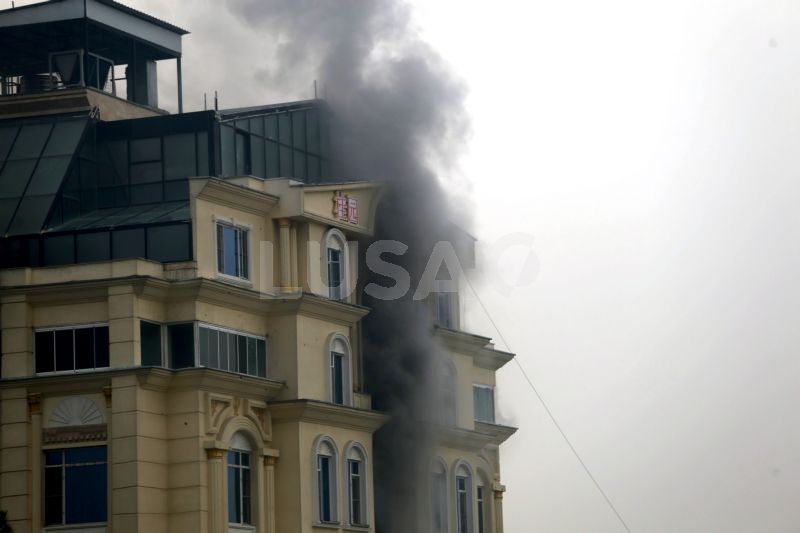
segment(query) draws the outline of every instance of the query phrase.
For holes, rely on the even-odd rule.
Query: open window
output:
[[[335,404],[342,405],[352,405],[351,369],[352,351],[348,340],[344,335],[338,334],[334,334],[331,338],[329,344],[330,378],[330,401]]]
[[[347,283],[349,271],[348,259],[349,255],[347,242],[343,233],[339,230],[335,228],[331,228],[326,234],[324,256],[326,278],[329,298],[336,300],[346,300],[349,293]]]
[[[225,222],[216,221],[216,230],[217,270],[219,274],[249,281],[249,229]]]

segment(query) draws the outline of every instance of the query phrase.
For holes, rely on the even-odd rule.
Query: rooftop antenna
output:
[[[217,111],[219,110],[218,99],[218,93],[215,89],[214,96],[214,101],[215,111]]]

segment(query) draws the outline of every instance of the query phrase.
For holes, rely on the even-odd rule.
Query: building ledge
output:
[[[329,425],[349,429],[373,432],[382,426],[389,419],[386,414],[379,412],[313,400],[292,400],[288,401],[269,402],[269,409],[272,415],[273,424],[292,422],[308,422]]]
[[[166,111],[136,103],[93,88],[81,88],[58,90],[18,95],[10,95],[0,96],[0,120],[5,119],[41,116],[58,114],[88,113],[97,107],[100,120],[109,121],[142,118],[168,114]]]

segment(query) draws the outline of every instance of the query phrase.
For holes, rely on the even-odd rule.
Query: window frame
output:
[[[449,497],[448,482],[449,478],[447,465],[441,457],[435,457],[431,464],[429,481],[430,485],[431,517],[431,527],[433,533],[449,533]],[[441,527],[437,529],[435,522],[437,510],[437,505],[442,520]],[[438,491],[435,478],[439,479],[442,485]]]
[[[53,326],[33,328],[33,337],[32,341],[33,353],[33,375],[38,376],[65,375],[98,372],[105,371],[111,369],[110,352],[110,341],[109,344],[109,359],[108,366],[86,368],[76,369],[76,355],[75,330],[106,327],[110,331],[108,322],[94,322],[92,323],[58,326]],[[53,359],[53,371],[36,372],[37,360],[37,342],[36,338],[38,333],[54,332],[72,330],[72,369],[66,370],[57,370],[57,355],[55,351],[55,333],[54,336]],[[93,354],[96,363],[96,350]]]
[[[78,527],[102,527],[108,525],[109,515],[109,500],[107,494],[110,478],[108,447],[108,443],[93,443],[89,446],[83,445],[73,446],[55,445],[41,448],[41,518],[43,530],[74,529]],[[103,492],[106,496],[105,505],[105,520],[94,522],[66,522],[67,508],[67,492],[66,487],[67,465],[73,467],[105,465],[105,480],[106,486]],[[61,475],[60,495],[61,499],[61,523],[47,523],[47,502],[46,495],[47,491],[46,474],[47,469],[53,470],[60,469]],[[66,451],[85,448],[105,448],[105,460],[80,463],[67,463],[66,456]],[[46,453],[61,452],[63,461],[58,465],[47,465]]]
[[[328,382],[328,400],[331,404],[346,406],[352,406],[353,402],[352,379],[352,368],[353,352],[349,339],[343,334],[338,332],[331,335],[327,344]],[[334,355],[342,355],[342,403],[336,402],[336,390],[334,360]],[[342,350],[338,349],[341,347],[345,348]],[[340,342],[342,346],[337,346]]]
[[[473,383],[473,419],[478,422],[493,424],[496,424],[496,408],[495,387],[491,385],[479,383]],[[478,413],[478,403],[476,402],[477,398],[477,390],[487,390],[490,392],[491,406],[491,421],[483,418],[479,418]]]
[[[366,451],[360,443],[354,441],[348,444],[343,455],[343,460],[344,470],[346,476],[345,483],[347,495],[347,525],[357,528],[369,528],[369,504],[368,500],[369,492],[369,464]],[[352,479],[353,475],[350,468],[352,463],[356,463],[360,464],[359,481],[358,480],[360,496],[358,509],[361,516],[361,521],[353,521],[353,502]],[[352,458],[351,455],[357,455],[356,459]]]
[[[458,372],[456,366],[449,357],[445,356],[442,359],[442,378],[440,391],[442,402],[438,415],[438,423],[447,427],[457,427],[459,422],[458,397]]]
[[[339,452],[332,438],[326,435],[322,435],[317,437],[312,450],[313,478],[314,496],[314,514],[313,525],[331,526],[341,524],[339,517]],[[323,507],[323,496],[321,484],[321,463],[320,458],[324,456],[328,458],[328,502],[330,510],[329,520],[324,520],[322,515]],[[330,449],[331,455],[321,453],[324,444]]]
[[[473,533],[475,507],[474,509],[474,473],[470,465],[465,460],[458,460],[454,466],[453,470],[454,492],[456,523],[456,533]],[[459,488],[459,481],[463,479],[466,483],[463,492]],[[467,507],[462,514],[462,496],[463,493],[463,503]],[[463,513],[466,522],[461,521]]]
[[[457,294],[452,292],[433,292],[434,317],[436,325],[443,328],[454,330],[458,329]],[[446,313],[444,320],[441,312],[443,307],[442,302],[446,303],[445,307]]]
[[[228,524],[240,528],[255,527],[255,522],[253,510],[253,499],[255,475],[253,467],[253,461],[254,455],[251,450],[245,450],[238,448],[231,448],[227,450],[226,465],[226,472],[230,480],[231,468],[239,472],[239,482],[238,487],[234,490],[234,494],[239,494],[239,501],[233,503],[236,505],[241,521],[233,521],[230,512],[231,501],[229,497],[228,504]],[[231,454],[238,454],[240,459],[238,464],[231,464]],[[248,502],[245,502],[244,489],[246,485],[249,485]],[[248,464],[244,465],[240,457],[247,457]],[[248,474],[246,482],[245,480],[245,470]],[[229,485],[228,494],[230,495],[231,490]],[[250,519],[246,521],[245,515]],[[246,510],[246,506],[250,506]]]
[[[242,223],[229,218],[213,216],[214,251],[215,273],[218,278],[228,281],[240,283],[252,284],[251,276],[252,272],[253,253],[251,240],[252,226],[248,224]],[[244,259],[234,251],[237,259],[237,274],[229,274],[220,269],[220,266],[224,267],[224,258],[222,266],[220,265],[220,253],[219,226],[226,227],[237,232],[237,243],[240,247],[243,242],[245,245]],[[240,275],[244,269],[245,276]],[[245,238],[241,237],[243,234]]]
[[[324,236],[323,241],[324,246],[321,254],[322,264],[322,275],[324,275],[323,286],[329,299],[346,303],[350,301],[350,290],[349,283],[350,275],[349,244],[345,235],[339,228],[332,227],[327,230]],[[340,284],[338,287],[339,296],[335,298],[330,280],[330,267],[329,250],[333,250],[331,249],[340,251]],[[333,243],[338,243],[338,248],[333,247]]]

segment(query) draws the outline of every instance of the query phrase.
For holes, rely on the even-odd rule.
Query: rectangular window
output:
[[[221,223],[217,223],[216,229],[217,247],[217,272],[227,275],[244,279],[249,279],[248,266],[248,241],[249,231],[243,228]]]
[[[490,386],[475,384],[473,386],[474,412],[474,419],[478,421],[491,423],[495,423],[494,400],[494,389]]]
[[[432,474],[432,501],[433,523],[433,529],[434,533],[443,533],[446,531],[447,517],[447,484],[445,472],[436,472]]]
[[[435,292],[436,313],[436,322],[439,326],[453,330],[455,322],[454,319],[453,304],[454,296],[452,293],[442,292]]]
[[[331,352],[331,366],[332,402],[343,406],[344,402],[344,355],[336,352]]]
[[[333,522],[332,513],[331,470],[331,457],[324,455],[318,455],[317,460],[319,496],[320,522]]]
[[[72,448],[45,451],[44,482],[44,526],[101,523],[107,521],[107,451],[104,445],[94,447]]]
[[[97,326],[83,326],[71,328],[47,329],[35,331],[35,373],[62,372],[108,368],[109,366],[108,326],[104,325]]]
[[[162,329],[161,325],[140,320],[141,359],[141,366],[163,366],[162,353]]]
[[[228,509],[229,523],[247,525],[252,525],[252,515],[251,508],[252,504],[251,487],[250,453],[237,450],[230,450],[228,454]]]
[[[267,377],[267,369],[266,339],[209,326],[199,325],[199,343],[198,350],[200,366],[260,377]]]
[[[338,300],[342,300],[342,264],[341,251],[333,248],[328,248],[328,273],[329,295],[331,299]]]
[[[350,523],[354,525],[363,525],[366,523],[364,519],[362,505],[363,496],[362,493],[362,465],[361,461],[349,459],[348,462],[349,487],[350,495]]]
[[[186,323],[182,324],[172,324],[167,327],[167,333],[171,362],[171,368],[175,369],[186,368],[195,366],[195,354],[194,327],[194,323]]]
[[[456,478],[456,493],[458,528],[457,529],[458,533],[469,533],[468,524],[468,511],[469,507],[468,482],[466,477],[460,476]]]

